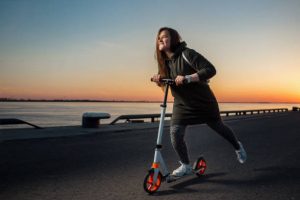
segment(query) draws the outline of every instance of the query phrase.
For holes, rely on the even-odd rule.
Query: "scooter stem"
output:
[[[161,145],[162,143],[162,137],[164,125],[164,121],[165,115],[167,105],[166,101],[167,103],[167,98],[168,94],[169,84],[166,84],[165,91],[164,100],[162,105],[161,106],[161,110],[160,121],[157,140],[157,145]]]
[[[165,107],[166,108],[167,107],[167,103],[168,91],[170,85],[167,83],[165,89],[165,91],[163,103],[161,106],[161,107]]]

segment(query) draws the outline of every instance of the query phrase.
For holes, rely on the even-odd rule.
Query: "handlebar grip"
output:
[[[175,81],[171,79],[161,78],[163,79],[159,79],[159,82],[162,83],[172,85],[174,82],[175,84]],[[154,82],[153,79],[154,78],[149,79],[153,82]]]
[[[183,82],[184,86],[185,85],[189,83],[187,79],[184,79]]]

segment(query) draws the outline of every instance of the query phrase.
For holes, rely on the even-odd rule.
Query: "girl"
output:
[[[182,41],[180,36],[176,30],[166,27],[164,27],[159,29],[156,42],[156,57],[158,64],[158,73],[151,78],[159,86],[164,86],[158,81],[162,78],[170,78],[175,80],[175,85],[171,85],[171,90],[174,100],[170,131],[172,144],[180,159],[181,166],[177,169],[173,171],[172,175],[177,176],[183,176],[192,173],[192,167],[190,164],[187,148],[184,138],[186,127],[189,125],[205,123],[232,144],[236,151],[238,162],[243,163],[246,161],[247,157],[246,153],[240,141],[238,141],[232,130],[224,124],[220,116],[218,104],[216,99],[208,84],[208,80],[213,77],[216,73],[214,66],[200,54],[193,50],[186,47],[186,43]],[[183,84],[185,82],[188,84]]]

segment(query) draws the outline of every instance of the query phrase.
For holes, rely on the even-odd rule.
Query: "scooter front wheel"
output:
[[[143,183],[144,189],[147,193],[152,194],[156,192],[159,188],[161,184],[162,180],[162,175],[159,171],[159,174],[158,174],[156,182],[154,182],[154,170],[150,170],[148,174],[146,176],[144,180],[144,185]]]
[[[200,177],[204,174],[207,167],[207,165],[205,159],[202,157],[200,157],[197,161],[195,169],[195,171],[197,171],[196,175],[199,177]]]

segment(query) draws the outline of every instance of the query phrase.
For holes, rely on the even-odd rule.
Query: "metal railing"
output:
[[[275,109],[265,109],[247,110],[227,111],[220,111],[221,116],[230,116],[249,115],[260,114],[271,113],[286,112],[289,110],[286,108],[277,108]],[[119,121],[121,120],[125,120],[125,122],[132,123],[142,123],[145,121],[140,119],[150,119],[151,122],[155,122],[157,118],[160,118],[160,114],[134,114],[132,115],[122,115],[118,117],[110,123],[111,125],[115,124]],[[165,117],[172,117],[172,114],[170,113],[166,113]]]
[[[43,128],[28,122],[18,119],[13,118],[9,118],[7,119],[0,119],[0,125],[7,125],[22,124],[26,124],[33,127],[37,129],[43,129]]]
[[[145,121],[135,120],[138,119],[151,119],[151,122],[155,122],[156,117],[157,118],[160,118],[160,114],[136,114],[134,115],[122,115],[118,117],[110,123],[112,125],[116,123],[116,122],[121,120],[125,120],[125,122],[143,122]],[[167,113],[166,112],[165,117],[172,117],[172,114],[171,113]]]
[[[250,110],[246,110],[230,111],[221,111],[220,114],[223,115],[227,116],[234,115],[249,115],[258,114],[271,113],[282,112],[286,112],[289,110],[286,108],[277,108],[275,109],[262,109]]]

